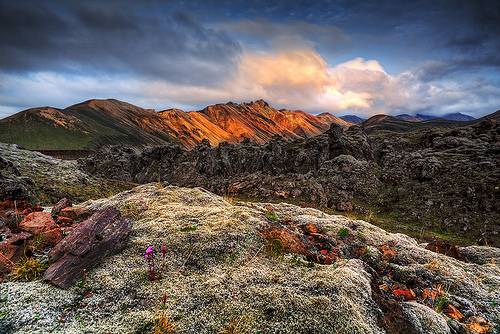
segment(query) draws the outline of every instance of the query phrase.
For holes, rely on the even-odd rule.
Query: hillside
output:
[[[361,123],[366,120],[365,119],[355,115],[347,115],[343,116],[340,116],[341,119],[347,122],[354,123],[352,124],[357,124]]]
[[[136,146],[157,145],[172,142],[178,142],[188,149],[192,148],[204,139],[208,139],[212,146],[224,141],[237,142],[247,138],[263,144],[275,135],[288,139],[312,136],[324,132],[333,121],[347,127],[350,124],[331,115],[318,117],[301,111],[276,110],[262,100],[239,104],[231,103],[209,106],[200,111],[186,112],[176,109],[170,109],[160,112],[135,106],[121,101],[111,100],[90,100],[62,109],[46,107],[29,109],[0,120],[0,142],[19,144],[28,149],[45,150],[73,150],[92,149],[111,144],[119,144]]]
[[[472,121],[477,119],[473,117],[462,113],[450,113],[442,115],[435,116],[435,115],[422,114],[418,113],[414,115],[402,114],[394,116],[396,118],[407,121],[418,122],[434,120],[438,119],[452,121],[458,121],[463,122]]]

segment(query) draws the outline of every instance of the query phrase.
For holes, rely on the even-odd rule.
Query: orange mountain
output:
[[[90,149],[109,144],[125,144],[137,146],[156,145],[168,142],[178,142],[188,149],[193,148],[204,139],[208,139],[211,144],[215,146],[222,142],[238,142],[246,138],[262,143],[269,141],[273,136],[278,135],[286,139],[314,136],[326,131],[333,122],[347,127],[352,124],[327,113],[316,116],[302,111],[277,110],[262,100],[241,104],[231,103],[211,105],[202,110],[186,112],[178,109],[169,109],[159,112],[149,109],[145,109],[117,100],[90,100],[62,109],[45,107],[27,109],[0,121],[0,142],[16,143],[30,149],[55,150],[80,149]]]
[[[246,138],[262,143],[269,141],[273,136],[278,135],[286,139],[314,136],[326,131],[333,122],[345,126],[352,125],[330,114],[319,116],[315,116],[302,111],[278,110],[272,107],[262,99],[254,102],[238,104],[230,102],[225,104],[218,104],[209,106],[202,110],[198,111],[184,112],[177,109],[171,109],[159,112],[160,116],[169,124],[173,131],[173,135],[180,140],[185,147],[192,148],[203,139],[208,139],[212,145],[216,145],[223,141],[232,142],[238,142]]]

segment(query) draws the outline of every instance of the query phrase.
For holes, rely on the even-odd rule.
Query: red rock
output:
[[[56,219],[57,224],[63,226],[69,226],[73,224],[74,223],[72,219],[67,217],[59,216]]]
[[[71,207],[72,205],[72,204],[71,200],[67,198],[64,198],[62,199],[54,205],[51,211],[52,215],[54,216],[58,216],[62,210],[68,207]]]
[[[19,232],[21,233],[12,234],[5,240],[0,243],[0,252],[8,259],[15,262],[25,255],[26,245],[27,247],[27,241],[31,236],[31,234],[24,232]]]
[[[58,227],[54,220],[52,218],[51,214],[47,212],[33,212],[24,218],[19,225],[19,228],[23,230],[31,233],[37,235],[43,232],[48,231],[57,227]]]
[[[43,210],[43,207],[38,204],[37,204],[33,206],[32,209],[35,212],[43,212],[44,208]]]
[[[310,234],[314,234],[318,233],[318,228],[315,224],[309,223],[305,225],[304,230],[305,232]]]
[[[402,296],[406,301],[413,300],[414,300],[416,296],[412,289],[394,289],[393,292],[394,295],[400,297],[398,296]]]
[[[53,246],[60,242],[63,238],[63,236],[62,231],[60,227],[58,227],[51,230],[43,232],[40,234],[42,238],[43,244]]]
[[[60,212],[59,216],[70,218],[74,221],[78,222],[83,220],[89,217],[91,213],[86,210],[86,209],[79,207],[67,207],[63,209]]]

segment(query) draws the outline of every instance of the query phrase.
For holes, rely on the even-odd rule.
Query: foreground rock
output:
[[[0,311],[5,315],[0,321],[0,332],[19,333],[77,333],[83,331],[94,333],[147,333],[151,331],[155,315],[160,307],[175,325],[177,333],[219,333],[236,322],[242,332],[281,333],[317,333],[364,334],[377,333],[464,334],[495,333],[500,322],[497,302],[500,298],[500,249],[481,246],[457,248],[464,261],[428,250],[413,239],[401,234],[392,234],[361,220],[354,220],[288,204],[232,204],[204,190],[150,185],[145,185],[109,198],[85,203],[85,207],[90,211],[115,207],[134,220],[130,240],[122,252],[106,258],[87,274],[83,282],[64,291],[45,282],[8,282],[0,285],[0,292],[5,301],[0,304]],[[149,282],[143,252],[152,244],[157,251],[162,242],[166,244],[166,257],[157,252],[156,268],[158,280]],[[74,249],[83,249],[74,237]],[[70,252],[61,257],[78,258]]]
[[[121,250],[126,244],[131,229],[129,220],[121,216],[120,212],[113,208],[108,208],[96,212],[87,220],[80,223],[71,233],[71,234],[54,247],[49,253],[49,263],[51,264],[45,273],[43,278],[53,284],[62,288],[67,288],[76,281],[82,277],[84,271],[89,270],[97,263],[107,256],[115,253]]]
[[[40,242],[46,245],[52,246],[57,244],[62,238],[62,232],[59,226],[55,222],[49,212],[33,212],[28,214],[19,225],[20,229],[30,233],[34,236],[40,238]]]

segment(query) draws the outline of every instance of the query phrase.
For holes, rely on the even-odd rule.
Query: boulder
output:
[[[23,221],[19,224],[19,228],[32,234],[37,237],[41,237],[42,245],[48,245],[52,246],[58,243],[63,237],[62,232],[60,228],[55,222],[52,217],[50,213],[44,212],[35,211],[26,216]]]
[[[55,204],[51,211],[52,216],[56,217],[57,216],[58,216],[62,209],[64,209],[72,206],[72,202],[71,200],[67,198],[64,198]]]
[[[114,208],[111,207],[95,212],[92,216],[75,227],[71,234],[65,238],[49,252],[49,266],[44,275],[44,279],[57,286],[63,288],[67,288],[82,277],[84,271],[91,269],[104,258],[117,252],[123,249],[126,244],[129,235],[131,231],[131,224],[129,220],[121,216],[120,212]]]
[[[76,222],[81,221],[87,218],[91,215],[91,212],[88,212],[85,208],[79,207],[78,206],[74,207],[73,206],[71,207],[67,207],[61,210],[60,211],[59,216],[66,217],[71,219]]]
[[[19,232],[21,233],[11,234],[9,233],[5,241],[0,242],[0,253],[4,255],[7,259],[14,262],[18,260],[25,255],[25,252],[28,240],[31,236],[31,234],[26,232]]]
[[[26,231],[35,235],[38,235],[42,233],[58,227],[52,217],[50,213],[46,212],[40,212],[36,211],[38,212],[33,212],[29,214],[23,219],[19,225],[19,229]]]
[[[56,219],[57,224],[61,226],[69,226],[73,224],[74,223],[73,219],[67,217],[59,216]]]

